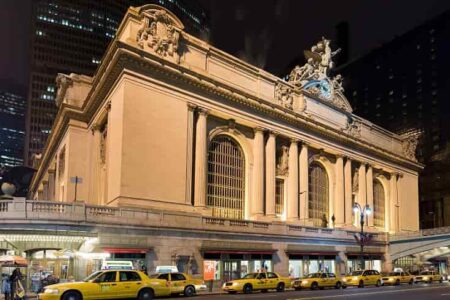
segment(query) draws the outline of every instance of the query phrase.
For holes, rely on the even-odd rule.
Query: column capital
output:
[[[297,143],[295,144],[297,144],[301,141],[297,138],[290,137],[292,138],[290,138],[291,144]]]
[[[278,131],[272,130],[268,130],[268,134],[271,136],[275,136],[274,137],[281,135]]]
[[[193,111],[198,107],[196,104],[189,102],[185,103],[187,104],[188,110]]]
[[[263,133],[267,130],[265,128],[261,126],[256,126],[258,127],[254,127],[253,129],[255,133],[259,132]]]
[[[197,112],[198,110],[199,115],[201,115],[206,116],[210,114],[210,110],[207,109],[202,107],[196,107]]]
[[[403,177],[403,173],[395,171],[390,173],[392,177],[393,176],[397,178],[399,178]]]
[[[346,158],[346,156],[342,154],[338,153],[339,154],[335,154],[336,159],[337,158],[341,158],[342,159]]]
[[[100,123],[94,123],[91,128],[92,135],[95,131],[99,131],[101,128],[101,127]]]
[[[307,147],[311,146],[311,143],[303,140],[301,140],[300,143],[302,147],[305,146],[303,147]]]
[[[108,101],[105,106],[107,112],[109,112],[111,109],[111,105],[112,107],[111,101]]]

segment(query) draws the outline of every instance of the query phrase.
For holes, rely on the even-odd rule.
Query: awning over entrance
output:
[[[200,250],[204,253],[217,253],[240,254],[273,254],[277,250],[272,248],[272,244],[268,243],[261,243],[239,242],[217,241],[211,241],[203,241]]]
[[[322,256],[334,256],[338,255],[338,250],[337,252],[334,246],[326,246],[314,245],[316,246],[308,245],[297,245],[289,244],[287,248],[286,253],[289,255],[301,255]]]
[[[123,248],[105,247],[107,248],[103,248],[103,251],[107,253],[114,254],[123,254],[125,253],[130,254],[128,253],[137,254],[145,254],[153,249],[146,248],[148,249],[136,248]]]
[[[384,256],[385,252],[384,248],[382,247],[364,247],[364,256]],[[346,252],[347,257],[352,256],[360,256],[361,252],[360,251],[360,247],[347,247]]]

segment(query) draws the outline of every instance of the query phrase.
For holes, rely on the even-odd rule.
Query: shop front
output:
[[[331,246],[318,246],[313,248],[308,246],[298,245],[288,245],[286,252],[289,258],[289,276],[292,278],[299,278],[315,272],[325,272],[336,273],[336,264],[338,252]]]
[[[266,271],[273,271],[273,253],[276,251],[272,249],[272,244],[262,244],[250,245],[247,243],[239,243],[229,244],[221,242],[208,242],[202,244],[201,252],[203,257],[203,270],[204,280],[209,281],[213,281],[215,285],[219,286],[224,282],[242,277],[248,273]]]
[[[382,262],[383,254],[381,253],[372,253],[370,254],[365,254],[364,257],[364,265],[365,263],[364,269],[368,269],[375,270],[381,272],[382,268]],[[360,270],[361,260],[361,255],[358,253],[347,253],[347,257],[346,270],[347,273],[350,273],[356,270]]]

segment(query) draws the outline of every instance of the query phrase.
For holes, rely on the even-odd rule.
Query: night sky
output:
[[[279,76],[285,75],[293,61],[302,57],[303,49],[308,49],[323,36],[335,39],[335,25],[346,20],[350,27],[350,58],[354,58],[368,52],[376,46],[386,42],[450,8],[450,1],[444,0],[338,0],[239,0],[196,0],[209,12],[211,21],[211,43],[220,49],[232,54]],[[0,34],[1,38],[0,57],[0,80],[9,79],[26,86],[28,79],[27,73],[29,62],[28,56],[30,25],[30,4],[32,0],[0,0]]]

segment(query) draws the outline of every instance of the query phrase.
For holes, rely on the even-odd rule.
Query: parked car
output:
[[[402,283],[414,284],[414,276],[410,274],[407,272],[391,272],[382,277],[383,283],[383,285],[399,285]]]
[[[432,271],[424,271],[420,273],[420,275],[415,276],[414,280],[416,283],[423,282],[429,283],[436,282],[443,282],[443,278],[438,272]]]
[[[262,272],[258,273],[250,273],[244,276],[243,278],[230,281],[224,283],[222,289],[222,290],[231,294],[239,292],[242,292],[247,294],[251,293],[255,290],[260,290],[265,292],[271,289],[275,289],[276,291],[280,292],[284,291],[286,287],[291,287],[291,280],[287,277],[281,277],[278,273],[270,272]]]
[[[199,291],[205,291],[207,288],[204,281],[201,279],[193,279],[190,275],[183,273],[176,272],[172,273],[160,273],[151,275],[150,278],[162,279],[167,281],[170,291],[170,295],[177,295],[182,294],[189,297],[195,295]]]
[[[338,277],[333,273],[317,272],[319,273],[313,273],[308,275],[303,278],[297,279],[292,282],[292,287],[296,290],[300,290],[306,288],[310,288],[311,290],[322,289],[326,287],[333,287],[339,290],[342,286],[341,278]]]
[[[366,286],[370,285],[374,285],[378,287],[379,287],[383,284],[382,278],[379,272],[375,270],[362,270],[358,271],[353,271],[350,275],[346,276],[342,279],[343,288],[346,288],[348,286],[356,286],[360,288],[364,288]]]
[[[68,282],[46,286],[43,293],[39,294],[39,300],[64,300],[101,299],[123,299],[128,298],[142,300],[150,300],[157,296],[166,296],[170,295],[170,289],[166,280],[150,278],[142,272],[131,270],[123,270],[118,271],[106,270],[93,273],[82,282]]]

